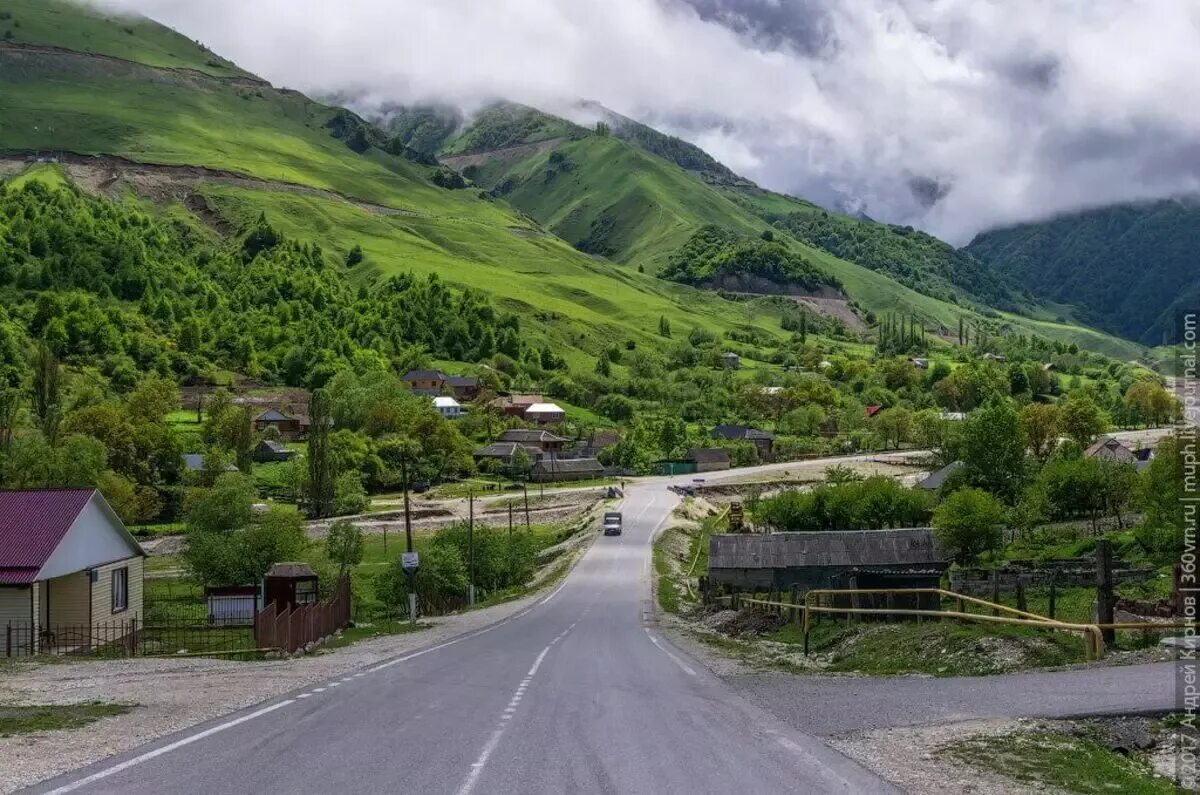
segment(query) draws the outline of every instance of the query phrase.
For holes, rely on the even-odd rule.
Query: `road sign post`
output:
[[[415,625],[417,605],[415,587],[415,576],[419,568],[419,553],[415,552],[406,552],[401,554],[401,566],[407,580],[410,623]]]

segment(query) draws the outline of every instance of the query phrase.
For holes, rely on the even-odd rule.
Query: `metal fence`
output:
[[[159,621],[144,623],[134,618],[91,624],[44,624],[29,622],[7,622],[0,640],[0,654],[6,657],[20,657],[38,655],[92,657],[122,657],[142,655],[205,654],[251,651],[257,649],[252,628],[248,626],[225,626],[189,621]]]

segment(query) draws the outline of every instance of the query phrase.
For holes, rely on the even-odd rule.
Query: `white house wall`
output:
[[[135,542],[131,541],[114,522],[118,521],[102,506],[98,497],[93,495],[37,575],[40,581],[65,575],[127,558],[138,553]]]

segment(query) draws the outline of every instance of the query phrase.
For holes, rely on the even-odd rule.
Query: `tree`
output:
[[[1108,420],[1100,408],[1086,393],[1075,391],[1060,403],[1060,426],[1063,432],[1082,447],[1087,447],[1107,428]]]
[[[249,407],[231,406],[211,418],[211,426],[215,444],[232,453],[236,466],[246,474],[251,474],[255,441],[253,426],[253,413]]]
[[[33,382],[33,407],[38,426],[49,443],[53,445],[56,440],[60,418],[59,391],[60,367],[57,359],[47,342],[43,340],[38,345],[35,351],[33,363],[34,367]]]
[[[144,422],[161,422],[168,413],[178,408],[180,404],[179,390],[173,380],[160,377],[150,377],[142,380],[128,398],[126,404],[131,416]]]
[[[334,487],[335,496],[334,505],[334,512],[340,515],[362,513],[370,503],[363,485],[361,472],[357,471],[344,471],[335,478]]]
[[[1135,531],[1135,537],[1146,552],[1162,563],[1177,561],[1180,551],[1184,549],[1185,518],[1184,514],[1185,476],[1183,450],[1179,436],[1171,436],[1159,442],[1155,456],[1142,474],[1137,488],[1136,501],[1144,512],[1144,519]]]
[[[611,364],[608,358],[603,355],[597,359],[594,370],[596,374],[603,377],[607,377],[611,376]]]
[[[212,488],[201,491],[191,502],[186,511],[186,520],[189,530],[216,532],[225,532],[246,526],[252,518],[252,508],[256,495],[252,482],[244,474],[231,472],[219,475]]]
[[[359,564],[363,558],[364,550],[364,537],[361,528],[348,520],[338,520],[331,525],[325,540],[325,552],[327,557],[339,567],[338,574],[339,578],[344,576],[349,567]]]
[[[1020,420],[1031,450],[1036,457],[1043,460],[1049,456],[1057,444],[1059,433],[1059,409],[1053,404],[1030,403],[1020,410]]]
[[[311,518],[320,518],[331,515],[334,509],[335,492],[334,487],[334,472],[331,459],[329,442],[331,418],[329,394],[324,388],[313,391],[309,404],[310,425],[308,451],[308,513]]]
[[[913,433],[913,412],[905,407],[897,406],[880,412],[874,419],[875,430],[885,442],[885,447],[889,443],[896,449],[900,449],[902,443],[910,441]]]
[[[1027,440],[1013,403],[1009,399],[993,398],[987,405],[969,415],[963,424],[961,452],[967,476],[972,485],[982,488],[1006,500],[1014,499],[1021,489],[1025,477]]]
[[[665,338],[669,338],[672,336],[671,329],[671,325],[669,319],[665,316],[660,316],[658,327],[658,331],[659,335]]]
[[[934,536],[942,550],[960,564],[965,564],[974,560],[981,552],[998,548],[1002,540],[1002,527],[1005,516],[1004,506],[994,497],[985,491],[975,488],[964,488],[956,491],[949,496],[934,510],[932,522]]]
[[[126,524],[137,524],[149,521],[157,516],[162,511],[162,504],[155,490],[147,487],[139,487],[132,481],[108,469],[97,477],[95,484],[112,508]]]

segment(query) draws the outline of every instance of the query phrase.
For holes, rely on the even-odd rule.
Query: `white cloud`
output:
[[[381,101],[445,100],[468,109],[496,97],[556,108],[578,98],[591,99],[694,141],[765,186],[825,202],[854,204],[878,219],[917,224],[959,243],[983,228],[1101,203],[1200,191],[1200,2],[1188,0],[693,0],[345,0],[335,5],[319,0],[105,0],[106,6],[147,13],[274,82],[317,94],[354,89]],[[951,191],[931,207],[912,193],[913,180],[934,180]]]

